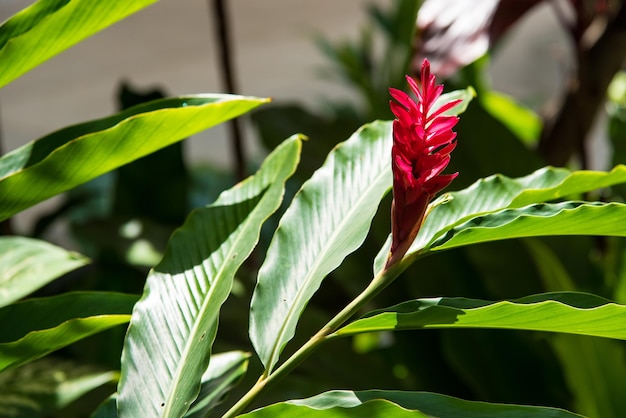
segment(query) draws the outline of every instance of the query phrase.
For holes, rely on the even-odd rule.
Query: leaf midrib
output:
[[[267,367],[267,373],[270,374],[275,364],[277,364],[281,349],[281,343],[287,331],[287,325],[295,314],[294,313],[295,308],[300,306],[301,301],[307,288],[306,284],[308,284],[316,271],[322,263],[327,253],[332,246],[326,246],[322,250],[306,276],[295,297],[294,302],[289,309],[285,320],[282,324],[279,332],[272,348]],[[342,228],[334,228],[330,236],[332,239],[339,235],[338,231],[342,231],[344,225],[349,224],[350,213],[355,212],[360,206],[358,203],[365,199],[365,198],[385,176],[385,166],[381,165],[380,170],[378,175],[374,177],[375,181],[368,182],[370,186],[365,189],[368,193],[360,193],[361,197],[356,200],[356,204],[351,205],[352,209],[344,216],[339,224]],[[327,240],[327,242],[333,242],[336,240]]]
[[[216,293],[218,287],[215,283],[221,283],[226,275],[226,271],[229,264],[228,262],[222,262],[213,281],[214,285],[210,286],[208,291],[197,316],[194,319],[194,325],[187,338],[185,344],[185,348],[180,358],[184,359],[188,358],[192,347],[191,343],[200,333],[198,327],[202,321],[197,318],[203,318],[209,305],[209,301],[213,302],[212,296]],[[228,242],[232,243],[222,260],[225,261],[230,260],[233,254],[237,254],[238,245],[244,238],[247,234],[245,233],[251,226],[254,216],[259,210],[258,208],[266,201],[266,197],[273,191],[272,185],[275,185],[277,175],[269,181],[270,186],[265,192],[263,196],[236,231],[236,238]],[[177,388],[182,380],[181,375],[185,362],[179,360],[176,371],[176,379],[172,380],[172,384],[166,400],[166,408],[163,416],[170,416],[174,398],[177,392]],[[259,187],[261,193],[263,188]],[[211,206],[222,206],[217,204]]]

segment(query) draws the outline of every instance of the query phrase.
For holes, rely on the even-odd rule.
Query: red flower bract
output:
[[[455,100],[441,104],[435,103],[443,91],[443,85],[435,84],[435,76],[431,74],[429,60],[424,60],[421,70],[421,89],[411,77],[406,77],[411,89],[417,97],[417,102],[400,90],[390,88],[390,93],[395,101],[390,101],[390,107],[396,118],[393,123],[392,169],[393,175],[392,234],[392,244],[387,266],[389,266],[402,258],[414,240],[424,220],[428,204],[437,192],[448,186],[458,173],[441,175],[450,160],[450,154],[456,145],[456,133],[452,131],[459,117],[442,115],[462,100]]]

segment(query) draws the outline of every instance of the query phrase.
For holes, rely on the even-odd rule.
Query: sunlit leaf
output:
[[[141,417],[179,417],[185,414],[200,391],[201,379],[209,364],[210,350],[216,334],[220,309],[231,290],[235,273],[256,245],[262,224],[280,205],[284,193],[285,181],[295,171],[301,148],[301,139],[295,136],[286,141],[267,157],[257,174],[222,194],[215,203],[192,213],[181,228],[172,235],[163,259],[149,274],[143,298],[136,304],[122,355],[122,375],[118,389],[118,412],[120,416]]]
[[[455,227],[480,216],[510,208],[519,208],[536,203],[547,202],[617,184],[626,182],[626,166],[618,165],[609,172],[593,171],[571,171],[561,168],[545,167],[527,176],[514,179],[501,175],[494,175],[476,182],[464,190],[444,194],[431,205],[432,209],[421,228],[415,240],[402,263],[407,265],[413,262],[417,256],[427,251],[439,239]],[[375,266],[376,272],[382,268],[383,260],[389,250],[390,239],[379,253]]]
[[[5,306],[29,294],[57,278],[86,264],[88,260],[79,254],[67,251],[61,248],[40,240],[16,236],[1,236],[0,241],[0,307]]]
[[[387,122],[375,122],[360,129],[347,141],[336,148],[329,156],[325,163],[303,186],[282,218],[268,250],[266,259],[260,270],[257,285],[252,299],[250,322],[250,336],[255,348],[267,370],[271,370],[278,360],[280,354],[287,342],[293,337],[299,317],[310,299],[319,287],[325,276],[341,264],[344,258],[360,246],[366,236],[381,199],[389,189],[391,182],[390,153],[391,145],[391,124]]]
[[[5,219],[26,208],[157,150],[251,110],[267,100],[248,97],[225,95],[198,95],[157,100],[133,107],[110,117],[69,127],[53,133],[17,149],[0,158],[0,220]]]
[[[30,299],[0,308],[0,371],[10,367],[19,366],[79,340],[112,327],[129,321],[132,308],[137,299],[134,295],[100,292],[75,292],[51,297]]]
[[[334,335],[343,336],[367,332],[432,328],[491,328],[545,331],[577,334],[626,340],[626,306],[613,303],[593,295],[578,293],[549,293],[531,296],[515,301],[492,302],[462,298],[443,298],[421,299],[405,302],[383,310],[373,312],[353,322],[338,330]]]
[[[0,74],[0,88],[38,65],[97,32],[156,2],[158,0],[112,0],[102,1],[80,0],[39,0],[7,20],[0,27],[0,60],[3,64]]]
[[[432,393],[370,390],[357,392],[349,391],[333,391],[324,393],[311,398],[284,402],[259,409],[241,416],[247,418],[301,417],[305,418],[330,417],[344,418],[379,417],[402,418],[406,417],[471,418],[483,418],[488,416],[514,418],[573,418],[582,416],[559,409],[543,407],[499,404],[467,401],[447,396]]]
[[[626,205],[619,203],[598,203],[564,202],[556,204],[536,204],[517,209],[508,209],[474,218],[447,231],[445,235],[434,241],[430,246],[430,251],[435,251],[484,242],[506,239],[525,237],[559,235],[626,236]]]

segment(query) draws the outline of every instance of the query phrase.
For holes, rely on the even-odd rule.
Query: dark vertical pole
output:
[[[233,67],[231,51],[230,31],[226,1],[222,0],[209,0],[211,4],[212,12],[218,43],[218,47],[220,70],[220,75],[223,86],[228,93],[236,94],[237,91],[236,80]],[[235,172],[238,180],[242,180],[246,174],[245,159],[243,145],[242,131],[239,119],[234,119],[228,123],[229,127],[235,166]]]

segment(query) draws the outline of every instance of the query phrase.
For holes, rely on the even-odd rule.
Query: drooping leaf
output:
[[[250,354],[240,351],[229,352],[212,355],[207,371],[202,375],[202,384],[200,392],[196,400],[192,405],[185,417],[188,418],[205,418],[209,412],[224,399],[228,392],[241,378],[247,369]]]
[[[66,273],[74,270],[86,264],[88,260],[80,254],[68,251],[43,241],[19,236],[1,236],[0,241],[0,308],[20,299]]]
[[[0,308],[0,371],[10,367],[14,367],[24,364],[91,335],[129,321],[132,308],[137,299],[135,295],[101,292],[76,292],[50,297],[30,299]]]
[[[15,150],[0,158],[0,194],[3,198],[0,204],[0,221],[22,210],[59,193],[63,192],[100,175],[194,134],[242,114],[268,100],[248,97],[225,95],[197,95],[185,97],[163,99],[136,106],[109,117],[65,128]]]
[[[447,231],[447,233],[429,245],[431,251],[435,251],[484,242],[513,238],[556,235],[626,236],[626,224],[624,220],[626,213],[626,205],[619,203],[598,203],[565,202],[556,204],[536,204],[517,209],[508,209],[474,218]]]
[[[82,396],[105,384],[115,382],[118,376],[117,372],[99,370],[93,367],[55,358],[45,358],[17,368],[0,373],[0,416],[4,417],[25,418],[34,418],[48,416],[52,413],[65,407]]]
[[[381,199],[388,190],[391,183],[390,155],[391,143],[391,124],[387,122],[376,122],[365,126],[331,153],[325,163],[303,186],[283,216],[270,245],[265,261],[261,268],[251,304],[250,329],[251,340],[267,371],[271,371],[286,343],[293,337],[298,320],[307,303],[319,287],[324,277],[338,266],[346,256],[359,247],[367,235],[370,223]]]
[[[280,206],[286,180],[294,171],[299,159],[301,140],[296,136],[286,141],[267,157],[257,174],[222,194],[215,203],[192,213],[182,227],[172,235],[163,260],[149,273],[143,298],[136,304],[122,355],[122,375],[118,389],[118,412],[120,416],[180,417],[187,412],[200,390],[201,378],[209,363],[211,346],[216,334],[220,308],[230,292],[235,273],[257,243],[262,224]]]
[[[39,0],[7,20],[0,27],[0,60],[3,64],[0,74],[0,88],[33,68],[95,33],[156,2],[158,0],[110,0],[106,1],[74,0]]]
[[[402,303],[386,309],[370,313],[338,330],[334,335],[343,336],[369,332],[431,328],[486,328],[532,330],[568,333],[603,337],[626,340],[626,306],[613,303],[597,296],[580,293],[548,293],[531,296],[514,301],[491,302],[464,298],[445,298],[419,299]]]
[[[356,418],[365,417],[379,417],[402,418],[406,417],[471,418],[480,418],[491,416],[514,418],[581,418],[581,416],[561,409],[531,406],[497,404],[464,400],[434,393],[371,390],[369,391],[331,391],[306,399],[283,402],[260,409],[241,416],[243,418],[288,417],[352,417]]]

